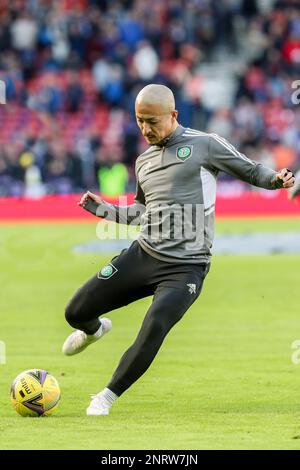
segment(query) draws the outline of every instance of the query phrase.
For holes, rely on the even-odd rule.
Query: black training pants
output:
[[[119,396],[135,382],[147,370],[157,353],[167,333],[180,319],[200,294],[204,279],[209,269],[209,264],[184,264],[163,262],[147,254],[141,247],[138,241],[134,241],[130,247],[124,250],[94,276],[78,289],[66,308],[66,319],[70,325],[84,331],[89,334],[96,332],[100,325],[98,317],[106,313],[144,297],[153,295],[153,301],[144,319],[137,337],[132,345],[124,354],[107,387]]]

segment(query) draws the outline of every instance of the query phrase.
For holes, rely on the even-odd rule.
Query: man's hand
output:
[[[295,177],[294,175],[289,169],[285,168],[276,174],[276,179],[278,183],[281,183],[283,188],[290,188],[294,186],[295,181]]]
[[[99,204],[103,203],[104,201],[101,197],[89,191],[87,191],[82,197],[80,201],[77,204],[81,207],[85,208],[86,204],[90,201],[93,201]]]

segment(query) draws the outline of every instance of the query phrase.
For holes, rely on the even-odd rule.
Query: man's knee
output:
[[[148,318],[146,330],[144,336],[144,340],[147,341],[154,341],[164,337],[166,335],[170,328],[168,324],[162,317],[162,316],[155,314],[150,314]]]
[[[78,302],[73,301],[73,298],[67,305],[65,309],[65,316],[66,320],[73,328],[77,328],[81,322],[81,318],[80,309],[78,303]]]
[[[176,305],[170,305],[170,300],[169,302],[163,301],[167,299],[159,299],[159,301],[153,302],[148,313],[148,327],[151,331],[153,335],[166,335],[171,328],[182,318],[186,310],[187,310],[185,304],[181,305],[179,300]]]

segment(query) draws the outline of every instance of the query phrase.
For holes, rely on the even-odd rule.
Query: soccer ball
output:
[[[44,370],[38,369],[32,369],[20,373],[15,379],[12,384],[10,394],[13,406],[17,413],[24,417],[32,417],[49,416],[57,409],[60,398],[60,389],[58,383],[54,377]]]

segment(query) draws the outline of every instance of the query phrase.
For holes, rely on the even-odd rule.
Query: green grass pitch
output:
[[[300,293],[299,286],[300,256],[285,255],[259,256],[215,256],[201,295],[179,324],[172,330],[148,372],[115,403],[109,416],[86,418],[85,410],[89,402],[89,395],[98,391],[106,385],[122,354],[135,338],[144,315],[151,301],[150,297],[110,313],[113,324],[112,332],[80,355],[69,358],[61,355],[61,345],[71,330],[64,320],[64,306],[77,287],[107,262],[114,253],[103,256],[71,253],[72,246],[95,238],[95,224],[69,224],[1,225],[0,244],[1,315],[0,338],[7,345],[7,364],[0,364],[0,449],[280,449],[300,449],[300,365],[292,365],[291,358],[293,341],[300,338]],[[29,368],[42,368],[50,371],[59,381],[62,392],[61,404],[53,417],[41,419],[22,418],[17,416],[10,403],[9,392],[11,382],[19,372]],[[300,229],[300,219],[218,221],[218,232],[266,231]]]

